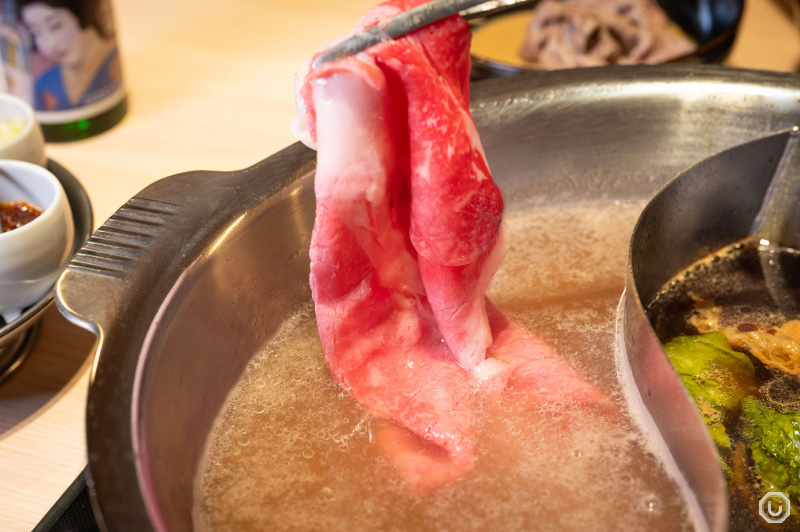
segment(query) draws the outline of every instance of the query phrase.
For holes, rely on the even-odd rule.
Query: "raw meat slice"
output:
[[[477,400],[500,400],[508,380],[535,391],[530,401],[609,404],[601,394],[553,356],[548,346],[511,322],[485,298],[486,289],[507,250],[508,238],[501,224],[503,204],[499,188],[493,183],[468,106],[469,30],[462,18],[452,17],[403,38],[383,43],[363,53],[306,73],[299,91],[300,127],[319,152],[315,184],[317,207],[311,246],[311,286],[325,359],[336,381],[373,413],[389,421],[378,432],[378,439],[410,481],[421,488],[432,488],[462,476],[469,469],[474,453],[473,419]],[[375,7],[363,18],[357,30],[418,3],[398,0]]]
[[[467,369],[472,369],[483,360],[491,339],[482,296],[494,271],[479,275],[479,270],[498,266],[499,260],[487,261],[489,250],[493,246],[502,217],[502,196],[490,176],[478,135],[468,110],[469,30],[465,22],[456,16],[420,30],[412,36],[373,47],[369,53],[315,71],[301,88],[303,108],[307,110],[310,135],[315,138],[318,126],[317,112],[311,88],[314,80],[352,69],[367,57],[375,56],[386,77],[387,90],[395,121],[415,125],[394,135],[397,145],[397,160],[409,165],[410,177],[404,179],[410,198],[410,224],[407,234],[420,258],[421,277],[441,333],[458,363]],[[356,31],[375,21],[377,16],[389,16],[418,3],[407,1],[381,5],[369,12]],[[375,72],[368,75],[374,82]]]

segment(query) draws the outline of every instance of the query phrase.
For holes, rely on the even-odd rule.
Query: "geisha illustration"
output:
[[[18,3],[20,18],[33,37],[35,50],[45,62],[40,74],[36,76],[34,88],[34,108],[39,111],[62,111],[90,105],[114,94],[121,86],[122,79],[119,57],[114,36],[108,34],[110,30],[108,21],[101,20],[100,0],[23,0]]]

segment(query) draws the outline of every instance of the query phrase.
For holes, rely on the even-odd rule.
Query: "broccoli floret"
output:
[[[701,413],[716,444],[719,448],[732,449],[723,421],[730,413],[738,407],[743,398],[753,393],[756,387],[754,366],[747,355],[733,350],[722,332],[714,332],[697,336],[681,336],[669,341],[664,347],[669,359]]]
[[[744,434],[748,438],[757,474],[761,477],[763,491],[780,491],[790,497],[796,504],[800,504],[800,411],[787,411],[780,413],[761,404],[752,397],[748,397],[742,402],[743,414],[745,419]]]

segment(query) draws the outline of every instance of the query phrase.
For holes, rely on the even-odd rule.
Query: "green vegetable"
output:
[[[800,412],[792,411],[778,412],[762,405],[752,397],[748,397],[742,403],[743,415],[745,419],[744,434],[749,439],[756,472],[761,477],[763,492],[780,491],[790,497],[796,504],[800,504]]]
[[[708,416],[704,415],[703,417],[706,423],[711,436],[717,446],[731,449],[730,439],[722,422],[712,419]]]
[[[753,393],[756,387],[754,366],[748,356],[733,350],[722,332],[713,332],[704,335],[676,337],[664,346],[670,361],[682,380],[686,388],[700,411],[717,446],[726,449],[731,449],[731,444],[723,422],[730,412],[737,409],[743,398]]]

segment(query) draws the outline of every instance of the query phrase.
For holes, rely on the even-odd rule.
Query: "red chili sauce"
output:
[[[6,232],[20,227],[30,222],[42,214],[42,210],[24,201],[14,201],[6,203],[0,203],[0,223],[2,227],[2,232]]]

